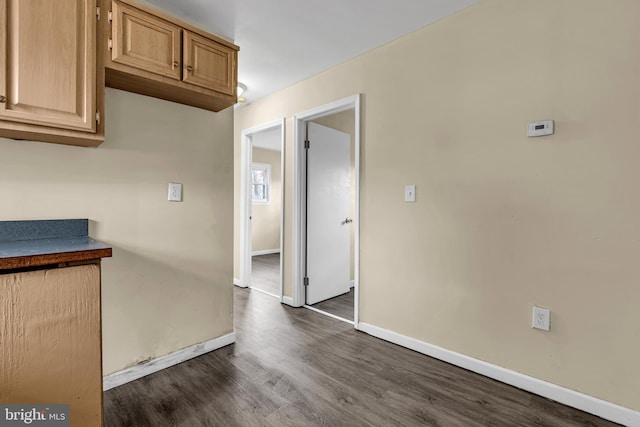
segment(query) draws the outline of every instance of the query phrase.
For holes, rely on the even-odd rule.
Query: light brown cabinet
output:
[[[104,31],[111,36],[106,42],[108,51],[105,58],[106,70],[106,84],[112,87],[211,110],[218,111],[236,103],[237,69],[237,55],[238,47],[233,44],[154,10],[127,0],[110,0],[109,27]]]
[[[0,136],[14,138],[93,146],[103,141],[103,127],[98,124],[100,112],[103,107],[103,75],[98,68],[96,47],[97,43],[96,21],[97,17],[96,0],[60,0],[52,1],[30,0],[0,0]]]
[[[117,2],[112,2],[112,25],[111,58],[113,62],[179,80],[181,79],[181,27],[134,8]]]
[[[12,273],[0,273],[0,311],[3,317],[3,326],[0,330],[0,398],[3,404],[69,404],[71,427],[102,427],[102,379],[101,350],[100,265],[97,261],[90,264],[70,267]]]
[[[238,46],[131,0],[0,0],[0,137],[95,147],[104,141],[104,85],[218,112],[236,103]]]
[[[236,51],[232,48],[215,42],[183,29],[183,60],[186,70],[183,80],[190,83],[206,88],[215,90],[228,95],[234,96],[237,84],[234,74],[235,68],[235,59]]]

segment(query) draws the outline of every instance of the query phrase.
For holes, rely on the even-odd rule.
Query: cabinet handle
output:
[[[179,66],[181,64],[177,61],[174,61],[173,63],[173,67],[175,68]]]
[[[7,99],[5,96],[0,96],[0,103],[6,103]]]
[[[187,65],[187,69],[189,72],[193,71],[193,67],[189,65],[188,67]]]

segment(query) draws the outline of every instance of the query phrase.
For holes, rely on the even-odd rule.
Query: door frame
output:
[[[240,274],[238,286],[243,287],[250,287],[251,269],[251,223],[250,218],[252,210],[251,187],[252,140],[254,135],[275,129],[279,127],[281,132],[280,139],[281,174],[280,231],[280,269],[279,280],[280,284],[279,299],[283,301],[283,271],[284,249],[284,201],[285,177],[284,173],[285,159],[285,117],[247,129],[241,130],[241,162],[240,203]]]
[[[305,237],[305,193],[306,189],[305,174],[305,156],[306,122],[315,119],[353,109],[355,113],[355,133],[354,137],[355,151],[355,175],[354,262],[354,327],[359,330],[360,258],[360,159],[361,136],[360,132],[361,120],[361,95],[357,94],[352,96],[299,113],[293,116],[294,134],[294,194],[293,239],[294,270],[293,281],[293,305],[297,307],[305,306],[304,277],[304,266],[306,242]]]

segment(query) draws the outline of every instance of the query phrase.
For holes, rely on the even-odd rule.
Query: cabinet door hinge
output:
[[[305,140],[304,145],[305,143],[304,147],[305,149],[309,149],[310,147],[310,142],[309,140]]]
[[[100,20],[101,16],[101,13],[100,8],[98,5],[96,8],[96,12],[97,20]]]
[[[109,39],[108,40],[108,49],[111,50],[113,49],[113,42],[111,38]]]
[[[303,282],[303,283],[305,287],[308,286],[309,286],[309,279],[308,277],[304,277]]]
[[[96,111],[96,124],[99,125],[100,125],[101,121],[100,111]]]
[[[109,11],[108,14],[108,19],[109,23],[111,23],[113,19],[112,15],[112,11]]]

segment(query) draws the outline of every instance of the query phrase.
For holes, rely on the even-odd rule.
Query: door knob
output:
[[[193,67],[189,65],[188,67],[187,65],[187,70],[191,72],[192,70],[193,72]]]
[[[0,96],[0,103],[6,103],[7,99],[5,96]]]
[[[181,64],[177,61],[175,61],[174,60],[173,65],[174,68],[179,66]]]
[[[353,222],[353,220],[347,217],[343,222],[343,226],[345,224],[348,224]]]

